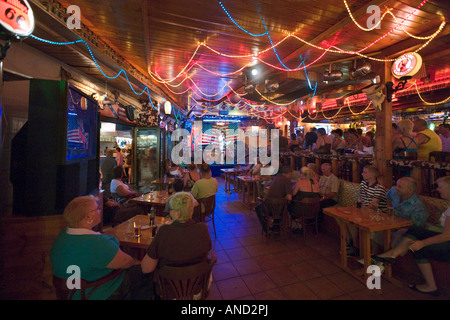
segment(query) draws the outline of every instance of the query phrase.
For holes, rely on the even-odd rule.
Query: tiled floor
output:
[[[378,293],[368,289],[363,283],[339,268],[336,263],[339,259],[339,239],[325,234],[315,235],[308,233],[305,241],[302,235],[294,235],[290,237],[267,239],[261,235],[261,227],[254,211],[248,209],[242,205],[236,192],[230,195],[224,192],[224,182],[222,178],[216,178],[219,182],[219,191],[216,196],[215,224],[217,235],[216,239],[211,225],[209,225],[218,261],[213,270],[213,281],[210,291],[209,300],[370,300],[408,300],[449,299],[446,291],[438,298],[414,292],[404,286],[395,285],[382,278],[381,283],[383,293]]]

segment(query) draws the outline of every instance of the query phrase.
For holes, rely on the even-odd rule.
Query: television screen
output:
[[[96,102],[70,86],[68,88],[67,131],[66,161],[81,159],[91,159],[96,157],[97,117],[97,102]]]

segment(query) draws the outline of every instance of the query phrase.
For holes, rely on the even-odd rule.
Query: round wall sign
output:
[[[35,23],[33,12],[29,4],[26,0],[0,0],[0,35],[12,36],[18,39],[27,37],[34,31]]]
[[[408,76],[414,76],[420,69],[422,65],[422,59],[420,55],[416,53],[406,53],[398,58],[392,65],[392,74],[397,78]]]

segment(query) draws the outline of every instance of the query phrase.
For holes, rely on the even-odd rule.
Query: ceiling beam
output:
[[[354,22],[348,14],[347,16],[334,25],[315,37],[311,40],[309,42],[313,44],[317,44],[327,39],[335,34],[347,25]],[[372,5],[376,5],[380,7],[384,4],[388,2],[387,0],[375,0],[368,3],[365,6],[358,9],[354,12],[352,12],[353,18],[357,19],[367,13],[366,11],[368,6]],[[308,46],[306,43],[287,56],[283,60],[287,62],[293,59],[297,59],[300,53],[303,52],[304,48]]]

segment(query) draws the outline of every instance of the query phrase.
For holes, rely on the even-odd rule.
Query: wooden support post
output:
[[[356,161],[352,161],[352,182],[356,183],[360,183],[360,166],[358,162]]]
[[[380,175],[379,182],[388,190],[393,184],[393,179],[392,168],[387,161],[392,159],[392,102],[388,102],[386,98],[382,104],[382,110],[376,113],[376,131],[375,138],[377,142],[375,150],[374,163],[378,170]],[[392,79],[391,72],[391,62],[387,62],[383,63],[373,62],[375,73],[380,76],[381,82],[384,84]],[[386,90],[382,91],[386,94]]]
[[[333,174],[337,176],[338,174],[338,164],[336,159],[332,159],[331,161],[331,165]]]

